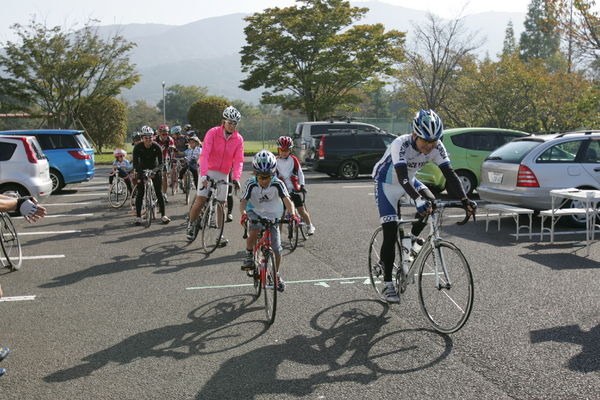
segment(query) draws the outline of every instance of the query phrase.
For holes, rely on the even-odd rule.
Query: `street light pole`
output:
[[[163,124],[166,124],[166,111],[165,92],[165,81],[162,81],[162,88],[163,106]]]

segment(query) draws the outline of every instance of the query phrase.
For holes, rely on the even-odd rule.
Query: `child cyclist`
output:
[[[193,176],[193,181],[196,185],[198,182],[198,177],[199,159],[202,151],[200,139],[196,136],[190,137],[188,142],[189,148],[184,151],[184,155],[186,163],[181,169],[178,178],[180,188],[183,190],[183,185],[182,181],[183,177],[187,170],[189,168]]]
[[[299,192],[306,193],[304,175],[299,160],[291,153],[293,146],[293,141],[291,137],[285,136],[280,136],[277,141],[279,155],[277,158],[277,177],[284,182],[290,194],[290,198],[304,221],[307,225],[307,234],[310,235],[314,234],[315,229],[310,216],[304,205],[303,199]]]
[[[112,184],[115,175],[118,174],[118,176],[124,179],[128,189],[130,193],[132,190],[130,179],[127,179],[129,173],[132,169],[131,163],[125,158],[127,154],[125,150],[121,149],[116,149],[114,152],[115,160],[112,165],[112,170],[109,176],[109,184]]]
[[[253,259],[253,249],[256,243],[261,225],[256,221],[260,218],[268,219],[274,222],[283,214],[283,206],[295,219],[294,207],[284,183],[275,176],[277,162],[275,156],[267,150],[262,150],[254,156],[252,165],[256,175],[248,180],[245,185],[240,204],[241,224],[249,223],[249,233],[246,242],[246,255],[241,269],[248,272],[254,268]],[[285,283],[279,274],[282,250],[280,237],[279,224],[274,224],[271,229],[272,246],[275,256],[276,269],[278,273],[278,291],[284,291]],[[252,208],[247,210],[247,205],[251,202]]]

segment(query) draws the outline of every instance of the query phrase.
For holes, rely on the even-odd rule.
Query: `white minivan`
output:
[[[16,192],[21,196],[33,196],[39,200],[47,198],[50,194],[52,190],[52,183],[49,172],[49,164],[36,138],[29,136],[0,136],[0,194],[11,192]]]

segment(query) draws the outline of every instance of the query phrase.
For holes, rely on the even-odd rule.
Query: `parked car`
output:
[[[40,200],[49,196],[52,188],[52,183],[49,173],[49,163],[35,137],[19,136],[0,136],[0,193],[15,192],[22,196],[33,196]]]
[[[354,179],[360,174],[370,174],[374,166],[381,158],[390,144],[397,136],[384,132],[376,132],[359,134],[352,130],[336,132],[321,135],[316,151],[317,157],[314,161],[313,166],[313,171],[323,172],[333,177],[338,177],[342,179]]]
[[[445,130],[441,140],[446,148],[450,157],[452,166],[460,179],[467,195],[471,195],[473,191],[480,183],[480,169],[483,161],[492,151],[516,138],[528,136],[529,133],[513,130],[494,128],[454,128]],[[434,192],[439,192],[445,189],[446,181],[440,169],[434,163],[429,162],[416,175],[417,179],[426,185]]]
[[[94,160],[94,151],[87,140],[84,135],[84,131],[78,130],[17,130],[13,131],[0,131],[0,135],[35,136],[48,160],[50,168],[50,176],[53,183],[52,192],[60,191],[66,184],[85,182],[92,179],[95,173]]]
[[[331,121],[303,122],[297,124],[293,138],[294,140],[294,150],[295,154],[303,164],[311,165],[316,159],[318,155],[316,149],[322,135],[340,132],[346,132],[351,131],[357,134],[383,133],[384,131],[374,125],[358,122],[353,122],[349,120],[343,121],[339,121],[329,120]]]
[[[538,210],[551,209],[550,190],[573,187],[581,189],[600,189],[600,130],[570,132],[558,134],[534,136],[517,139],[501,147],[489,155],[482,165],[481,174],[482,180],[478,190],[481,199],[496,203],[501,203]],[[581,227],[585,220],[584,216],[563,217],[573,225]],[[583,207],[576,201],[569,201],[564,207]]]

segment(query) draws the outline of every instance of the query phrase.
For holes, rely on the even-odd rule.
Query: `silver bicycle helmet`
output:
[[[241,121],[241,115],[238,110],[234,107],[232,106],[228,106],[223,112],[223,118],[237,122]]]
[[[277,163],[276,157],[270,151],[262,150],[256,154],[253,159],[253,164],[252,162],[253,167],[256,172],[266,174],[270,173],[274,173]]]

